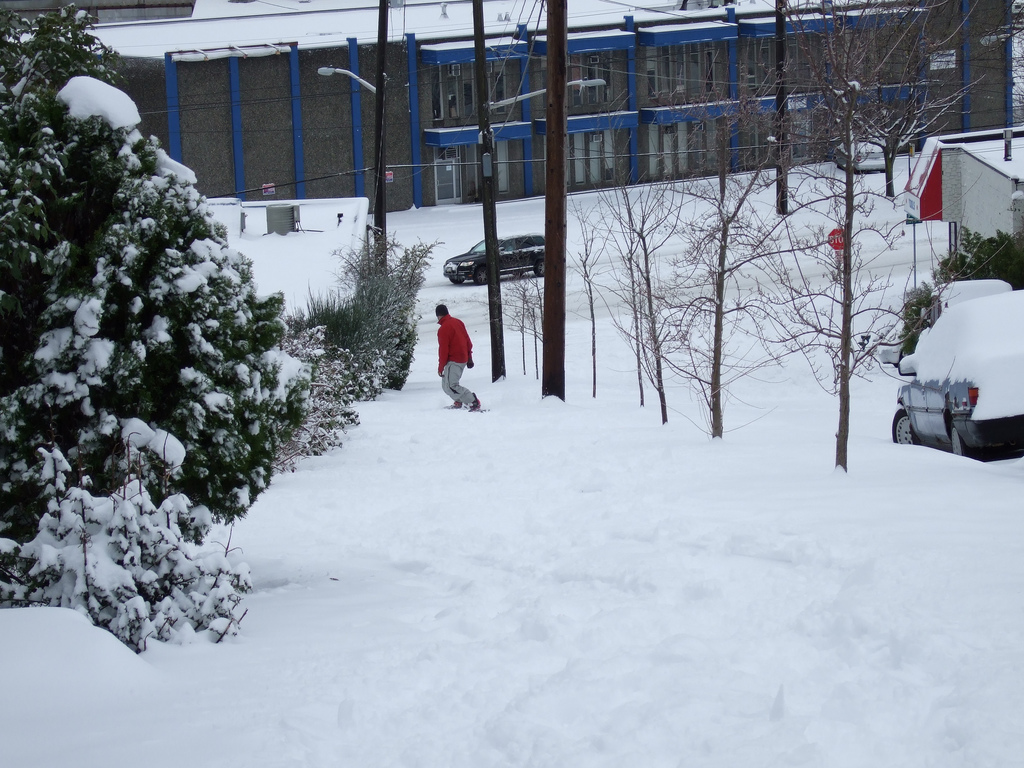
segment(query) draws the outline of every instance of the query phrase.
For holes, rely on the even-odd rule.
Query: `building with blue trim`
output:
[[[157,135],[171,156],[194,169],[203,194],[251,199],[372,196],[375,94],[352,78],[319,76],[319,68],[340,68],[373,83],[376,57],[375,6],[250,16],[99,25],[97,36],[124,56],[125,89],[141,107],[143,132]],[[773,7],[761,1],[694,10],[690,9],[613,15],[606,10],[569,17],[568,80],[602,81],[603,85],[568,89],[568,186],[570,191],[713,172],[725,151],[734,171],[763,160],[771,145],[770,122],[737,125],[739,105],[754,94],[766,116],[774,110],[775,51]],[[470,3],[403,4],[393,0],[384,91],[389,210],[476,201],[481,176]],[[949,132],[1012,125],[1011,42],[991,35],[1010,14],[1009,0],[945,0],[930,12],[956,31],[922,76],[937,89],[962,90],[958,103],[935,129]],[[513,0],[487,1],[487,72],[491,104],[543,89],[547,79],[545,30],[520,19],[530,7]],[[497,199],[524,198],[543,193],[545,99],[537,96],[492,110]],[[800,88],[802,38],[855,31],[865,23],[854,9],[815,9],[790,20],[792,153],[797,162],[819,159],[825,150],[812,137],[815,94]]]

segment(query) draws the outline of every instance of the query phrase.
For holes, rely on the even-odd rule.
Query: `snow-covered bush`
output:
[[[28,24],[5,13],[0,22],[7,34],[0,42],[0,355],[0,566],[0,602],[39,602],[77,607],[136,647],[147,636],[164,637],[184,619],[198,630],[228,619],[229,592],[247,582],[227,567],[198,565],[186,543],[201,544],[213,521],[230,521],[242,516],[269,481],[276,452],[300,421],[308,388],[308,367],[282,352],[282,297],[258,298],[247,259],[230,247],[194,186],[195,176],[134,129],[140,116],[130,98],[101,79],[109,78],[108,53],[87,33],[88,17],[68,9]],[[128,570],[118,589],[98,588],[85,562],[102,563],[99,551]],[[162,455],[141,460],[125,425],[162,437]],[[175,597],[180,616],[164,603],[175,587],[200,607],[189,610]],[[169,567],[176,558],[195,565]],[[71,549],[85,554],[79,567]]]
[[[391,241],[382,260],[372,247],[357,253],[336,252],[342,264],[339,288],[325,296],[311,296],[307,307],[287,318],[288,331],[282,345],[286,352],[309,365],[312,371],[312,381],[304,424],[279,451],[276,469],[291,470],[302,456],[319,455],[340,444],[344,429],[359,422],[352,403],[374,399],[386,388],[401,389],[409,374],[416,338],[415,302],[433,246],[420,244],[406,249]]]
[[[373,398],[380,392],[385,373],[383,364],[379,359],[370,363],[369,369],[363,369],[349,352],[325,341],[325,327],[298,329],[296,316],[287,318],[288,331],[281,345],[287,353],[309,365],[312,375],[305,417],[302,424],[293,434],[291,440],[280,447],[275,467],[277,471],[293,470],[301,457],[321,455],[342,444],[342,435],[346,428],[359,423],[358,414],[352,406],[354,402]]]
[[[0,602],[15,605],[37,604],[74,608],[88,615],[95,625],[106,628],[135,651],[145,650],[148,639],[187,641],[199,628],[216,640],[238,631],[240,594],[251,588],[247,566],[230,564],[222,551],[204,551],[184,540],[185,532],[209,527],[209,510],[191,504],[183,494],[167,495],[157,508],[144,484],[135,475],[127,475],[123,487],[106,496],[95,496],[86,489],[69,484],[76,476],[60,449],[39,448],[47,504],[35,539],[21,546],[9,539],[0,539]],[[156,462],[172,473],[185,452],[173,437],[153,431],[137,420],[127,420],[124,431],[126,451],[137,468]]]
[[[411,247],[403,247],[393,240],[388,243],[383,257],[371,247],[357,253],[336,253],[342,263],[339,291],[324,299],[311,299],[308,313],[299,318],[308,327],[325,326],[327,340],[338,347],[349,350],[365,368],[370,361],[380,358],[386,367],[385,388],[400,390],[407,379],[413,358],[416,336],[416,297],[423,284],[425,272],[434,246],[421,243]]]

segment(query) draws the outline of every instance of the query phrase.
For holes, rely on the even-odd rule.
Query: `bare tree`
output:
[[[628,323],[616,322],[617,327],[631,345],[636,355],[639,387],[643,406],[643,379],[647,379],[658,394],[662,423],[668,423],[668,411],[665,378],[665,344],[671,330],[668,320],[670,310],[665,301],[665,284],[661,274],[661,251],[678,238],[680,221],[679,195],[673,184],[662,183],[633,187],[618,187],[609,193],[616,198],[607,205],[610,221],[606,230],[609,239],[619,251],[622,268],[615,291],[629,312]]]
[[[835,35],[852,38],[849,45],[857,51],[857,59],[846,61],[847,79],[859,83],[858,102],[854,116],[857,139],[879,147],[885,159],[886,197],[895,198],[893,171],[897,154],[918,138],[942,128],[953,110],[959,110],[962,99],[969,89],[964,87],[958,68],[946,68],[944,64],[951,50],[955,53],[964,26],[961,21],[948,22],[950,15],[933,13],[941,1],[899,0],[872,0],[859,11],[836,23]]]
[[[717,129],[716,175],[690,180],[683,185],[686,201],[685,226],[680,229],[685,249],[674,261],[674,278],[671,298],[674,333],[666,350],[667,365],[690,381],[699,392],[707,408],[707,424],[711,437],[724,436],[724,399],[730,383],[752,373],[778,358],[764,342],[765,295],[755,290],[756,280],[750,273],[764,268],[764,262],[778,257],[778,231],[785,221],[773,214],[764,217],[761,207],[751,205],[755,196],[772,188],[775,179],[770,157],[751,148],[742,149],[745,173],[732,174],[731,136],[750,136],[769,131],[771,117],[758,110],[754,93],[743,96],[728,121],[734,130]]]
[[[873,276],[863,243],[872,231],[872,251],[890,249],[897,233],[895,227],[890,230],[871,229],[869,214],[872,208],[872,193],[857,179],[853,162],[847,162],[844,172],[836,176],[806,177],[795,195],[803,206],[826,211],[830,223],[813,228],[809,235],[790,234],[791,242],[801,251],[790,269],[780,270],[777,278],[785,293],[786,334],[808,358],[821,384],[839,398],[835,464],[847,471],[851,405],[850,390],[852,377],[873,364],[873,356],[883,329],[889,329],[896,320],[884,295],[890,283],[889,275]],[[867,85],[884,81],[872,49],[879,44],[873,35],[846,28],[844,19],[821,16],[820,28],[836,25],[827,35],[805,32],[797,36],[803,66],[809,75],[804,86],[814,104],[812,122],[819,137],[832,142],[849,158],[854,158],[857,144],[866,140],[864,114],[870,112],[870,101],[863,98]],[[826,373],[818,352],[825,352],[830,374]],[[806,17],[794,17],[794,24],[801,25]]]
[[[523,376],[527,374],[527,338],[532,339],[533,357],[536,379],[540,377],[539,358],[539,345],[542,340],[543,292],[543,281],[529,277],[522,276],[505,283],[503,310],[510,328],[520,333]]]
[[[604,222],[598,209],[584,210],[583,206],[570,201],[570,212],[580,224],[581,234],[580,247],[574,260],[575,266],[583,279],[591,334],[592,390],[592,397],[597,398],[597,338],[596,301],[599,288],[597,281],[604,265],[603,258],[605,254],[607,241],[600,234]]]

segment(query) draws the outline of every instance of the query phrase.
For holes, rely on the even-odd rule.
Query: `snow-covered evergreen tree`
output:
[[[139,120],[134,103],[110,84],[112,56],[88,34],[88,16],[71,8],[29,23],[0,11],[0,295],[0,603],[76,606],[134,647],[193,628],[230,628],[235,590],[246,586],[248,576],[221,561],[210,566],[195,550],[213,522],[240,518],[268,484],[276,451],[299,422],[308,388],[308,368],[278,348],[284,331],[281,297],[258,298],[247,259],[230,248],[195,187],[195,176],[134,129]]]

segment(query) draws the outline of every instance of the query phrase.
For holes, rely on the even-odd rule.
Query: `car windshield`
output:
[[[486,249],[486,241],[481,241],[470,249],[469,253],[476,254],[481,253],[485,253]]]

